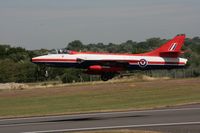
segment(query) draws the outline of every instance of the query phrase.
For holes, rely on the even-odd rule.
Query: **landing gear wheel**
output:
[[[108,81],[108,80],[113,78],[115,74],[111,73],[104,73],[102,74],[101,75],[101,80],[104,81]]]

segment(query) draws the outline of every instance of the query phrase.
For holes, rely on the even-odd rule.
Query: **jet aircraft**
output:
[[[181,68],[185,66],[186,66],[187,60],[188,59],[182,58],[179,56],[184,53],[181,49],[184,43],[185,38],[185,34],[179,34],[158,48],[152,51],[144,53],[136,54],[131,54],[123,53],[125,54],[117,53],[111,53],[89,52],[84,52],[70,51],[66,50],[58,52],[54,54],[50,54],[36,57],[31,59],[32,62],[38,64],[43,64],[47,66],[56,67],[76,68],[81,69],[85,69],[86,74],[92,74],[101,75],[101,80],[106,81],[121,73],[122,71],[133,70],[141,70],[162,69],[166,69]]]

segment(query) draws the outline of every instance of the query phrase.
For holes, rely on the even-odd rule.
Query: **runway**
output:
[[[170,132],[182,132],[180,133],[189,132],[200,132],[200,104],[184,106],[173,108],[169,108],[150,110],[138,111],[120,112],[98,113],[85,114],[73,115],[49,116],[45,117],[18,118],[14,119],[0,119],[0,132],[5,133],[30,133],[34,132],[34,133],[57,132],[66,132],[90,130],[111,129],[119,129],[123,128],[134,129],[140,129],[161,131]]]

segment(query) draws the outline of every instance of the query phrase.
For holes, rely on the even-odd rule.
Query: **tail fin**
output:
[[[160,47],[150,52],[146,53],[145,54],[145,55],[152,56],[157,56],[168,57],[172,57],[176,58],[177,57],[182,53],[181,49],[184,43],[185,38],[185,34],[180,34],[178,35],[171,40],[167,42]]]

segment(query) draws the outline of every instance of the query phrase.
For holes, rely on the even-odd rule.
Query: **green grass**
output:
[[[180,80],[161,80],[141,82],[135,82],[100,84],[93,84],[80,86],[53,88],[22,90],[4,91],[0,92],[0,117],[10,117],[33,116],[37,116],[59,114],[67,114],[83,112],[92,112],[120,110],[125,110],[153,108],[178,105],[192,103],[200,103],[200,79],[184,79]]]

